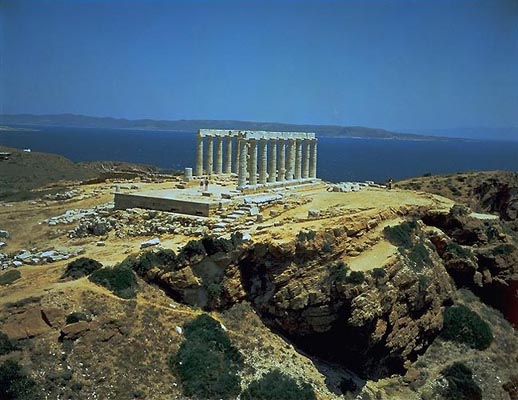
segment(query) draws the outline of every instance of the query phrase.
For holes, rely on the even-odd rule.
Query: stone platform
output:
[[[184,189],[169,189],[151,190],[129,193],[115,193],[114,201],[115,203],[115,209],[142,208],[208,217],[232,202],[232,198],[240,193],[227,187],[215,185],[211,185],[208,191],[203,191],[197,187],[192,187]]]

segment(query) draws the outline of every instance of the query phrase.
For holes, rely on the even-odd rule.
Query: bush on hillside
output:
[[[456,362],[443,370],[442,373],[448,384],[445,394],[446,399],[450,400],[482,400],[482,392],[480,388],[473,379],[471,370],[462,363]]]
[[[468,258],[472,256],[472,251],[466,248],[465,248],[458,244],[454,242],[450,242],[447,246],[445,251],[459,258]]]
[[[346,265],[344,261],[341,260],[332,265],[331,276],[334,281],[339,282],[343,282],[346,280],[349,273],[350,272],[350,268]]]
[[[0,355],[4,355],[7,354],[16,349],[9,337],[4,333],[0,331]]]
[[[383,231],[385,237],[394,245],[398,247],[402,247],[406,249],[410,249],[413,244],[413,233],[417,226],[416,221],[405,221],[398,225],[385,227]]]
[[[491,328],[479,315],[463,305],[459,305],[450,307],[446,310],[443,317],[444,321],[443,328],[441,332],[441,336],[448,340],[464,343],[473,348],[481,350],[486,349],[491,343],[493,339]]]
[[[408,253],[408,258],[411,263],[411,266],[414,271],[419,272],[427,265],[431,263],[430,256],[422,238],[413,246]]]
[[[168,266],[173,270],[177,262],[177,257],[174,251],[169,249],[161,249],[157,250],[150,250],[143,253],[138,257],[130,256],[120,264],[134,270],[138,275],[143,276],[154,267],[163,266]]]
[[[78,279],[84,276],[87,276],[103,267],[101,263],[93,259],[85,257],[82,257],[69,263],[62,277],[63,278],[69,277],[73,279]]]
[[[492,254],[496,256],[501,255],[508,255],[512,254],[515,250],[514,246],[510,244],[500,244],[493,248],[492,253]]]
[[[345,282],[350,284],[354,284],[357,285],[363,283],[365,278],[364,272],[360,271],[351,271],[351,273],[346,277]]]
[[[217,238],[213,236],[204,236],[201,240],[203,246],[208,256],[221,252],[225,252],[226,253],[231,251],[235,248],[232,240],[223,238]]]
[[[246,390],[241,394],[240,398],[243,400],[311,400],[316,399],[314,392],[310,385],[307,383],[298,383],[295,379],[276,369],[267,373],[257,380],[251,382]]]
[[[87,315],[81,312],[74,312],[66,316],[66,321],[65,319],[66,324],[68,324],[75,323],[81,321],[86,321],[88,320]]]
[[[17,280],[21,278],[21,274],[20,271],[13,269],[10,270],[0,275],[0,285],[5,285],[10,284]]]
[[[11,360],[7,360],[0,365],[0,399],[5,400],[34,400],[42,398],[39,388],[35,381],[29,377],[20,365],[15,361]]]
[[[206,314],[203,314],[184,326],[185,338],[176,354],[170,357],[169,364],[172,371],[178,375],[182,383],[184,395],[208,399],[229,399],[234,398],[240,393],[240,379],[237,373],[244,363],[239,352],[232,344],[227,334],[222,328],[220,323]]]
[[[132,270],[123,265],[119,265],[112,268],[102,268],[96,271],[89,276],[89,280],[95,283],[105,287],[111,291],[117,296],[125,299],[134,298],[136,297],[137,282],[136,277]]]
[[[190,240],[181,250],[179,256],[182,260],[188,260],[198,255],[203,257],[206,253],[205,249],[201,241],[199,240]]]

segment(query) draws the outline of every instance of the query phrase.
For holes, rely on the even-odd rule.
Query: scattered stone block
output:
[[[145,248],[158,245],[159,243],[160,245],[160,239],[158,238],[154,238],[147,241],[143,242],[142,242],[140,246],[141,248]]]
[[[4,238],[6,239],[10,237],[10,235],[8,231],[6,230],[0,230],[0,238]]]
[[[312,209],[308,210],[308,218],[318,218],[322,215],[321,214],[320,210],[317,210]]]

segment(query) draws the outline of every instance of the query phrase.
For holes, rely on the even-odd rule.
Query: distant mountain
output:
[[[463,127],[444,129],[419,129],[419,132],[424,134],[450,137],[454,138],[490,140],[501,140],[518,141],[518,127],[514,127],[510,126],[511,127]]]
[[[7,125],[50,126],[89,128],[127,129],[177,131],[196,131],[203,128],[257,130],[274,131],[301,131],[314,132],[321,136],[336,137],[412,140],[440,140],[445,138],[408,133],[393,132],[382,129],[355,126],[349,127],[330,125],[305,125],[269,122],[260,122],[225,120],[175,120],[177,121],[144,119],[134,120],[122,119],[107,117],[95,117],[71,114],[36,115],[30,114],[5,114],[0,116],[0,124]]]

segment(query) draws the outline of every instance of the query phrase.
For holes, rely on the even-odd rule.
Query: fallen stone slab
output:
[[[154,238],[147,241],[141,243],[140,246],[141,248],[145,248],[158,245],[159,243],[160,245],[160,239],[158,238]]]

